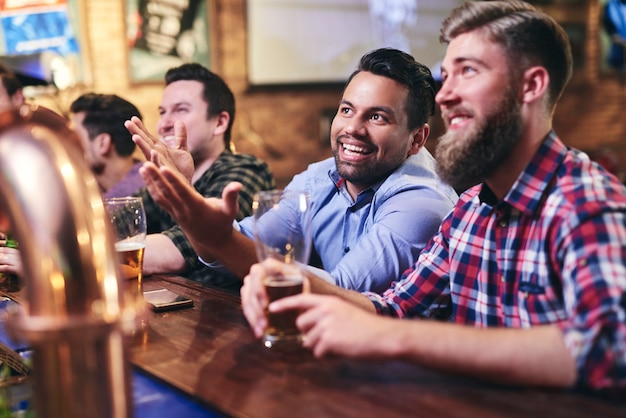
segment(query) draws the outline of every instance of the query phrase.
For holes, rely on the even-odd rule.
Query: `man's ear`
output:
[[[531,103],[539,99],[542,100],[545,95],[546,95],[550,80],[549,74],[545,68],[540,66],[529,67],[524,73],[522,96],[522,103]]]
[[[228,128],[230,121],[230,116],[226,111],[222,111],[221,113],[217,115],[217,124],[215,130],[215,134],[218,135],[224,134]]]
[[[408,155],[417,154],[424,145],[430,133],[430,126],[426,123],[416,128],[412,132],[411,137],[412,135],[412,142],[409,149]]]
[[[100,133],[91,140],[93,145],[93,149],[100,155],[107,155],[110,151],[113,145],[111,135],[108,133]]]

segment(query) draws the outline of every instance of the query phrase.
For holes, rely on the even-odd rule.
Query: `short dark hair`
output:
[[[208,110],[207,119],[223,112],[229,113],[230,119],[229,123],[224,135],[224,142],[226,149],[230,149],[231,132],[235,116],[235,99],[233,93],[223,79],[218,75],[199,64],[195,63],[187,63],[178,67],[172,68],[167,71],[165,75],[166,86],[176,81],[187,80],[197,81],[203,84],[203,96],[208,106]]]
[[[434,115],[436,87],[435,81],[428,67],[418,62],[409,54],[393,48],[381,48],[369,52],[361,58],[358,68],[349,78],[346,87],[359,72],[367,72],[392,79],[408,88],[408,94],[406,108],[408,119],[408,129],[412,130],[428,122],[430,116]]]
[[[444,43],[448,43],[458,35],[483,28],[489,39],[503,47],[506,53],[510,68],[513,74],[520,76],[528,67],[539,65],[546,69],[550,77],[548,103],[553,109],[572,74],[572,57],[570,44],[567,35],[561,26],[552,18],[531,5],[521,1],[481,1],[479,2],[468,2],[454,10],[443,22],[440,39]]]
[[[14,72],[10,70],[7,66],[0,62],[0,79],[4,88],[9,96],[15,95],[18,91],[22,89],[22,84]]]
[[[91,140],[100,133],[107,133],[111,136],[116,152],[121,156],[129,156],[134,152],[136,145],[132,140],[132,136],[123,123],[133,116],[143,118],[137,107],[128,101],[116,95],[108,94],[87,93],[80,96],[71,103],[70,110],[73,113],[85,112],[85,117],[82,124],[88,133]]]

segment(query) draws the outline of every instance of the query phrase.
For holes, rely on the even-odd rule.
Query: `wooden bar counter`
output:
[[[286,350],[267,349],[253,335],[241,311],[239,295],[206,288],[180,277],[168,276],[145,277],[144,290],[166,288],[194,299],[194,307],[177,311],[151,314],[145,331],[134,336],[131,357],[132,363],[149,374],[192,396],[220,415],[239,417],[399,417],[420,416],[465,417],[626,417],[626,404],[609,402],[581,394],[558,391],[504,387],[436,372],[404,362],[355,361],[342,358],[315,359],[308,350],[301,348]]]

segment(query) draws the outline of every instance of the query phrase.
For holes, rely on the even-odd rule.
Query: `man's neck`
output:
[[[192,178],[192,184],[194,184],[212,165],[219,156],[209,157],[211,158],[206,158],[199,163],[194,163],[195,166],[194,171]]]
[[[118,183],[123,180],[132,168],[136,161],[135,159],[121,158],[109,160],[104,171],[96,176],[97,181],[103,192],[107,191]]]
[[[528,165],[536,153],[551,128],[552,127],[546,127],[541,131],[534,132],[532,135],[526,135],[517,143],[515,147],[506,159],[501,163],[498,166],[485,182],[497,197],[500,201],[508,193],[522,172]]]

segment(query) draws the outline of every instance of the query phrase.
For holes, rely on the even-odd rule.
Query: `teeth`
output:
[[[352,145],[347,144],[343,144],[343,147],[345,151],[346,151],[363,154],[367,153],[367,150],[363,148]]]
[[[450,124],[452,124],[459,123],[465,119],[464,117],[455,117],[451,119]]]

